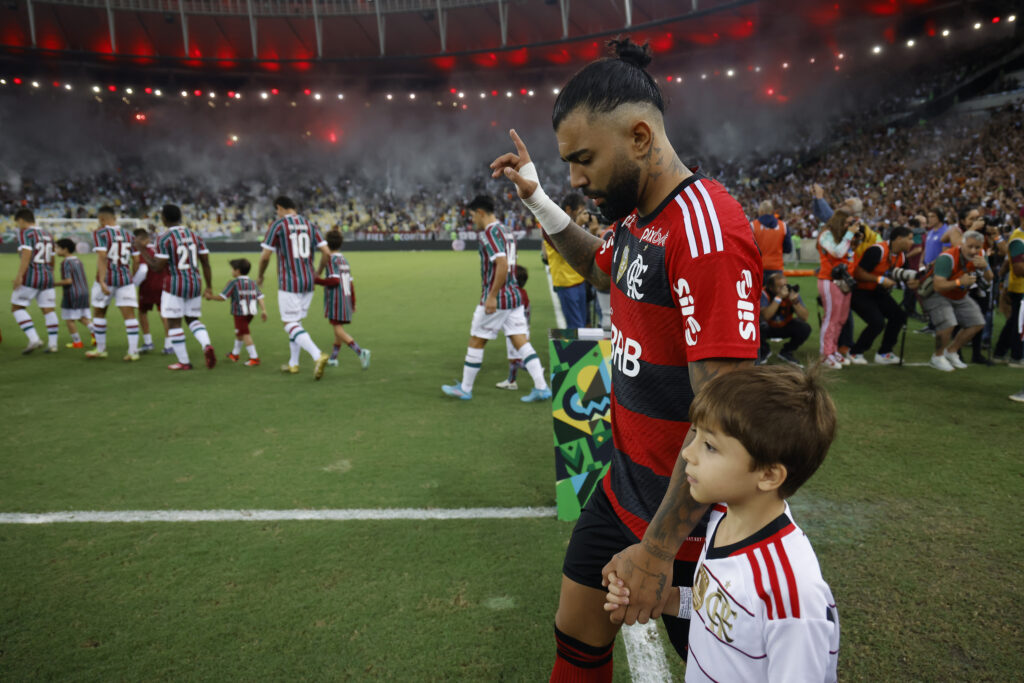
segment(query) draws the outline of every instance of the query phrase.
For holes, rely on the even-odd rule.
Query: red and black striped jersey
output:
[[[807,536],[794,524],[788,503],[783,513],[757,533],[737,543],[715,547],[716,533],[729,512],[726,506],[716,505],[711,511],[707,535],[694,579],[686,677],[687,682],[724,681],[801,681],[820,683],[836,681],[840,631],[838,612],[832,592],[822,576],[817,558]]]
[[[41,290],[49,289],[54,287],[53,269],[54,255],[54,241],[49,232],[34,226],[18,231],[18,251],[26,250],[31,253],[29,264],[24,276],[23,286]]]
[[[694,395],[689,380],[687,362],[713,358],[752,359],[757,356],[762,263],[750,226],[740,206],[719,183],[696,173],[683,182],[649,215],[641,218],[635,211],[617,225],[596,256],[596,265],[611,276],[612,342],[612,395],[611,418],[614,445],[612,465],[603,485],[618,516],[640,538],[663,498],[689,425],[689,407]],[[679,559],[695,560],[699,547],[691,543],[680,552]]]

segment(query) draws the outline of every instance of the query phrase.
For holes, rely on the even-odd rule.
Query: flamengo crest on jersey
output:
[[[61,279],[71,279],[71,284],[63,286],[61,309],[84,309],[89,307],[89,287],[83,264],[78,258],[72,255],[65,258],[61,265]]]
[[[257,315],[259,311],[258,301],[263,295],[256,283],[247,276],[243,275],[230,281],[220,295],[231,302],[231,314],[237,316]]]
[[[116,226],[104,226],[94,231],[94,252],[105,252],[107,256],[107,275],[105,284],[113,288],[127,286],[132,284],[132,270],[133,256],[137,256],[138,252],[133,249],[133,236],[126,229]]]
[[[649,215],[641,219],[636,211],[619,222],[595,258],[596,265],[611,277],[612,341],[612,426],[614,446],[611,470],[602,483],[618,516],[640,538],[664,495],[679,449],[689,427],[689,408],[693,395],[686,363],[711,358],[756,358],[759,343],[757,319],[760,305],[761,260],[750,225],[740,206],[720,184],[700,174],[693,174]],[[689,559],[695,559],[699,546],[689,549]]]
[[[279,290],[298,293],[313,292],[315,285],[314,252],[326,244],[318,227],[309,223],[305,217],[297,214],[288,214],[272,224],[261,247],[276,251],[279,286]]]
[[[183,299],[189,299],[201,296],[203,291],[199,270],[199,255],[209,253],[202,238],[190,229],[180,226],[170,228],[157,239],[156,256],[168,260],[167,269],[168,276],[164,283],[164,290]]]
[[[787,503],[784,513],[758,533],[733,545],[714,547],[717,530],[727,514],[726,506],[717,505],[712,509],[707,535],[694,580],[686,682],[719,681],[799,681],[816,682],[835,681],[840,635],[838,612],[830,588],[821,575],[819,564],[809,541],[793,520]]]
[[[54,251],[54,243],[51,235],[43,229],[34,226],[20,231],[18,237],[19,251],[26,250],[32,252],[28,267],[24,275],[23,286],[39,290],[50,289],[54,287],[53,269]]]
[[[495,261],[500,256],[506,256],[508,266],[505,284],[497,293],[497,309],[513,309],[523,304],[515,276],[515,270],[517,255],[517,244],[513,235],[505,231],[503,225],[497,221],[488,225],[479,234],[479,251],[481,263],[482,295],[479,304],[484,305],[497,273]]]

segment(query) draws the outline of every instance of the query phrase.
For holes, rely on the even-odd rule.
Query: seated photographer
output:
[[[809,313],[803,302],[797,285],[790,286],[785,275],[781,273],[775,273],[770,276],[762,292],[761,301],[761,319],[760,323],[761,343],[758,364],[764,364],[772,354],[768,342],[768,338],[781,338],[787,340],[777,355],[783,360],[798,367],[803,367],[792,353],[810,336],[811,328],[807,322]]]
[[[905,283],[909,291],[917,288],[916,271],[905,267],[905,255],[913,245],[913,232],[910,228],[900,226],[892,229],[889,240],[876,242],[865,250],[854,268],[854,274],[857,284],[852,293],[851,306],[854,312],[863,319],[866,326],[850,350],[855,362],[864,361],[865,352],[870,349],[878,335],[884,331],[882,342],[873,360],[879,364],[897,364],[901,359],[892,352],[900,332],[907,319],[906,312],[892,298],[890,290],[899,283]]]
[[[994,278],[983,253],[984,238],[981,233],[972,230],[964,233],[961,245],[943,251],[936,259],[932,267],[932,283],[923,293],[922,307],[929,316],[935,331],[935,352],[929,361],[932,367],[947,372],[968,367],[958,356],[959,350],[973,338],[984,327],[984,318],[977,302],[967,296],[967,290],[977,282],[980,277],[990,284]],[[953,339],[954,326],[959,325],[961,329]]]

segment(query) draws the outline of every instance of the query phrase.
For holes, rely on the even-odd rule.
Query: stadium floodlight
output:
[[[531,97],[534,96],[534,89],[533,91],[532,89],[527,92],[527,95]]]
[[[557,88],[553,88],[553,94],[558,95],[560,91],[560,89],[556,87]]]
[[[675,80],[676,83],[682,83],[682,77],[676,77]]]
[[[872,48],[872,52],[875,54],[879,54],[882,52],[882,48],[880,45],[876,45]]]
[[[269,93],[265,91],[263,91],[262,93],[261,91],[260,97],[265,100],[269,98]]]
[[[701,76],[702,81],[707,79],[707,74],[705,73],[704,72]]]
[[[337,97],[339,101],[344,99],[344,95],[341,93],[339,93]]]
[[[976,22],[973,27],[975,30],[979,30],[982,26],[981,22]]]
[[[184,90],[183,89],[180,93],[183,98],[187,98],[188,96],[188,92]]]
[[[101,89],[100,88],[97,84],[92,87],[92,91],[95,93],[99,93]]]
[[[480,98],[482,99],[486,98],[486,93],[484,92],[480,92]]]
[[[64,87],[64,89],[69,91],[72,90],[72,85],[70,84],[65,84]]]
[[[783,70],[784,69],[788,69],[789,68],[789,64],[788,62],[784,62],[782,65]]]
[[[755,73],[760,73],[761,69],[761,67],[756,65],[754,69]],[[682,79],[677,79],[680,80]]]
[[[845,54],[844,53],[840,53],[836,56],[839,60],[843,60],[845,58]]]
[[[208,94],[209,98],[213,99],[214,98],[216,97],[216,93],[214,91],[210,91]]]
[[[153,94],[158,97],[160,97],[162,96],[162,92],[160,89],[156,89]]]
[[[506,93],[506,97],[509,98],[510,98],[514,95],[513,94],[511,91],[507,91]]]
[[[410,93],[409,95],[409,99],[411,100],[415,100],[416,98],[416,94],[414,93]]]
[[[314,99],[318,101],[321,100],[322,95],[320,95],[322,94],[318,92],[313,94],[314,98]]]
[[[948,37],[950,34],[950,30],[948,29],[944,29],[941,34],[944,37]]]
[[[908,48],[912,48],[915,46],[915,42],[913,39],[909,39],[906,44]]]
[[[232,134],[231,136],[230,134],[230,139],[234,142],[238,142],[239,139],[237,135]]]
[[[461,91],[459,91],[457,96],[461,99],[465,97],[465,93]]]
[[[125,93],[129,95],[132,95],[134,92],[132,88],[131,87],[127,87],[126,89],[125,87]]]
[[[241,99],[242,96],[240,92],[236,92],[234,96],[235,99]]]
[[[389,101],[393,100],[393,96],[391,93],[387,93],[386,95],[386,99]]]
[[[809,63],[813,64],[816,63],[816,59],[815,57],[811,57],[809,61]]]
[[[37,81],[32,81],[31,84],[33,87],[38,88],[40,87],[40,83]]]
[[[1015,22],[1016,18],[1016,15],[1011,15],[1007,17],[1007,22]]]
[[[6,79],[0,78],[0,85],[6,85],[7,83]]]
[[[735,75],[735,71],[732,69],[728,69],[726,72],[727,77],[732,77]]]

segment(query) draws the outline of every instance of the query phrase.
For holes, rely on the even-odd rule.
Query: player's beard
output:
[[[623,160],[616,166],[615,173],[606,190],[595,192],[584,192],[590,198],[600,198],[604,200],[598,207],[604,221],[608,223],[613,223],[622,219],[629,215],[635,209],[639,196],[640,174],[640,167],[627,160]]]

